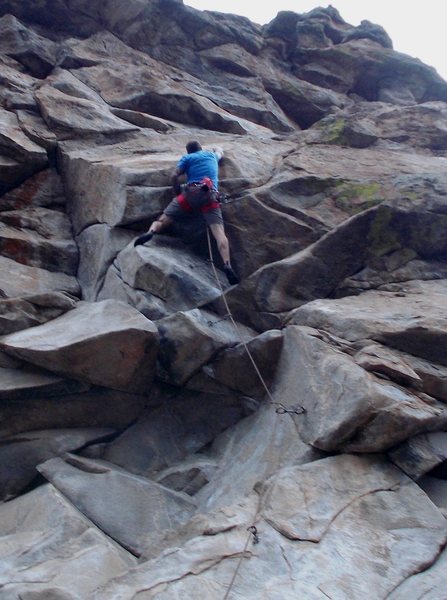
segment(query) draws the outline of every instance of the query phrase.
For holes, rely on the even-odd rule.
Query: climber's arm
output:
[[[183,174],[184,173],[182,170],[177,167],[172,173],[171,176],[171,181],[175,194],[177,195],[181,194],[181,187],[179,179]]]

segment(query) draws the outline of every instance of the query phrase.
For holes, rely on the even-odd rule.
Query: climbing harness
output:
[[[239,337],[261,383],[269,399],[268,404],[276,407],[275,412],[280,415],[284,414],[295,415],[300,415],[306,412],[305,408],[301,406],[286,407],[280,402],[275,401],[258,367],[248,346],[240,332],[239,328],[232,314],[223,290],[214,262],[209,228],[207,226],[207,235],[209,258],[217,284],[220,290],[222,299],[225,305],[226,313],[222,319],[213,322],[209,321],[208,324],[213,323],[213,325],[223,320],[230,319]],[[259,544],[260,540],[257,527],[253,524],[247,527],[248,535],[243,549],[240,555],[231,580],[228,586],[223,600],[227,600],[234,586],[236,579],[249,546],[251,540],[254,545]],[[257,522],[261,507],[259,499],[257,507],[252,523]],[[271,438],[275,438],[278,420],[275,420]]]
[[[213,186],[212,182],[208,177],[204,177],[200,182],[188,183],[185,187],[183,192],[176,196],[176,200],[183,211],[190,213],[196,210],[205,213],[220,207],[220,201],[221,195]]]

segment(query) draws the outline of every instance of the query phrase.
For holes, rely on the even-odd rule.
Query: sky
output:
[[[410,0],[333,0],[328,2],[315,0],[184,0],[184,4],[202,10],[209,10],[246,16],[253,22],[262,25],[271,21],[279,11],[287,10],[299,13],[305,13],[318,6],[326,7],[330,4],[337,9],[344,20],[353,25],[358,25],[365,19],[382,26],[391,38],[395,50],[412,56],[435,68],[440,75],[447,81],[447,12],[445,8],[444,0],[424,0],[424,2],[410,2]]]

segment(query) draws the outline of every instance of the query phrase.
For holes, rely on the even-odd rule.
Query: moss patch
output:
[[[346,127],[346,123],[345,119],[340,118],[332,121],[332,122],[321,125],[324,127],[325,139],[327,143],[343,145],[346,142],[344,133]]]
[[[376,182],[369,182],[365,183],[342,183],[338,188],[335,199],[335,206],[351,216],[381,203],[385,198],[380,184]]]
[[[371,224],[368,235],[369,251],[370,256],[378,257],[383,256],[401,248],[399,237],[392,224],[394,213],[389,207],[380,207],[377,211]]]

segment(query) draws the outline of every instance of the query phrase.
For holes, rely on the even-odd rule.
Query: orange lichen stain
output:
[[[41,171],[23,183],[16,191],[17,194],[15,204],[17,209],[25,208],[31,206],[36,195],[41,188],[46,179],[47,179],[48,175],[45,171]]]
[[[2,255],[12,259],[21,264],[28,265],[30,256],[29,255],[29,250],[26,245],[22,240],[12,239],[0,239],[0,250]]]

